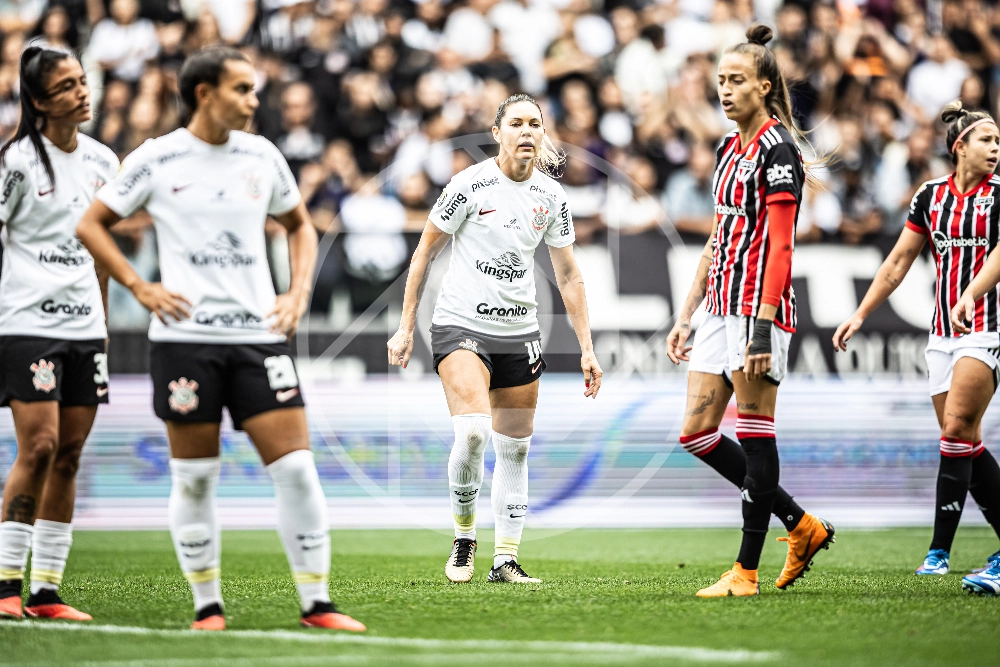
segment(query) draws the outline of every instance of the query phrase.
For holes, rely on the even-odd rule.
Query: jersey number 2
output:
[[[540,341],[536,340],[536,341],[525,342],[524,344],[527,348],[529,360],[529,364],[534,364],[541,358],[541,348]]]
[[[294,365],[291,358],[287,355],[281,355],[265,358],[264,365],[267,371],[269,385],[272,390],[277,390],[295,387],[299,385]]]

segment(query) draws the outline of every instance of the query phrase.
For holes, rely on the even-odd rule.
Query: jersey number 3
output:
[[[524,344],[527,348],[529,360],[528,361],[529,364],[534,364],[541,358],[541,346],[540,341],[536,340],[536,341],[525,342]]]

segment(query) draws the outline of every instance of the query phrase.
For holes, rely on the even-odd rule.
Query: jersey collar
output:
[[[948,186],[953,195],[961,199],[969,196],[979,191],[989,180],[994,175],[991,173],[986,175],[979,183],[966,193],[960,193],[954,180],[955,172],[952,172],[948,178]]]
[[[735,136],[736,146],[736,154],[739,155],[745,154],[749,147],[758,141],[763,134],[765,132],[779,123],[778,119],[772,117],[765,122],[751,141],[745,146],[740,146],[740,136],[738,131]]]

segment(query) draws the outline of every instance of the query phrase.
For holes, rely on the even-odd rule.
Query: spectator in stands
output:
[[[99,22],[95,27],[90,41],[89,52],[90,58],[97,61],[105,72],[117,79],[132,83],[138,80],[146,63],[156,58],[159,50],[159,43],[155,27],[152,21],[139,17],[140,6],[138,0],[110,0],[110,17]]]
[[[715,204],[712,186],[715,164],[715,152],[704,143],[697,143],[692,148],[687,166],[673,174],[663,195],[662,207],[668,215],[670,221],[678,232],[696,235],[700,238],[707,238],[711,232],[715,217]]]
[[[300,170],[306,163],[318,160],[323,153],[325,143],[322,136],[312,130],[315,111],[315,106],[312,88],[306,83],[292,83],[283,91],[281,99],[281,114],[284,133],[277,138],[275,145],[281,151],[297,179]]]

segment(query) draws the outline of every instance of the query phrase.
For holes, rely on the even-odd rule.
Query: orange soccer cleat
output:
[[[196,616],[196,620],[191,624],[190,629],[194,630],[211,631],[222,631],[226,629],[226,624],[223,610],[220,604],[214,603],[199,610]]]
[[[57,603],[53,604],[45,604],[25,606],[24,610],[26,615],[31,618],[80,621],[89,621],[93,620],[92,616],[86,613],[80,611],[64,603]]]
[[[828,549],[830,544],[835,542],[834,529],[831,524],[810,514],[805,513],[796,528],[791,531],[787,537],[779,537],[777,541],[784,541],[788,543],[788,548],[785,565],[780,575],[776,581],[777,588],[784,590],[808,572],[813,558],[820,549]]]
[[[300,621],[301,625],[306,628],[315,628],[335,630],[342,630],[356,632],[363,632],[367,630],[365,625],[347,615],[337,612],[333,604],[328,602],[316,602],[308,613],[304,613]]]
[[[732,569],[723,574],[718,582],[697,592],[697,596],[703,598],[729,597],[752,596],[759,595],[759,588],[756,570],[745,570],[739,563],[735,563]]]
[[[22,610],[22,599],[20,595],[15,595],[0,599],[0,618],[15,618],[19,619],[23,617]]]

